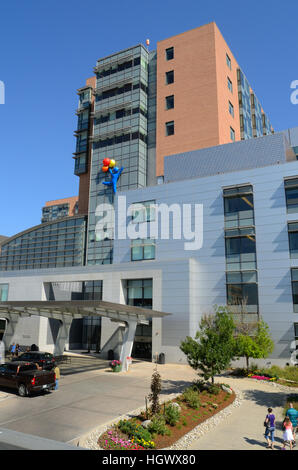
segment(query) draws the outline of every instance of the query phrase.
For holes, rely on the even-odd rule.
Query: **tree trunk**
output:
[[[250,357],[246,356],[246,361],[247,373],[249,373],[249,358]]]

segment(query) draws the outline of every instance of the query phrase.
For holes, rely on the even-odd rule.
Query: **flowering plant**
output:
[[[112,368],[122,364],[122,362],[118,360],[114,360],[110,362],[110,365]]]
[[[259,380],[262,380],[273,381],[277,379],[274,377],[263,376],[250,374],[249,373],[248,377]]]
[[[134,439],[126,439],[118,435],[117,431],[109,430],[111,431],[108,431],[101,443],[102,448],[106,450],[145,450],[145,447],[144,447],[138,443],[134,443]]]

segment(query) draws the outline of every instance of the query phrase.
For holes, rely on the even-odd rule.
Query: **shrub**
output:
[[[154,433],[161,435],[168,435],[170,434],[168,429],[166,426],[166,420],[163,416],[159,415],[155,415],[152,420],[151,424],[148,426],[148,430],[153,434]]]
[[[159,397],[161,390],[162,386],[161,381],[161,377],[156,367],[153,374],[152,373],[151,384],[151,395],[150,393],[148,397],[151,404],[151,411],[153,415],[157,414],[160,412],[160,408]]]
[[[214,384],[210,385],[210,386],[208,390],[209,393],[213,395],[218,395],[221,389],[220,386]]]
[[[165,407],[165,419],[168,425],[169,424],[171,426],[175,426],[175,424],[179,421],[181,413],[178,407],[173,405],[174,404],[169,404],[169,405]]]
[[[194,381],[191,387],[194,391],[200,392],[204,392],[202,391],[206,390],[206,382],[203,380],[198,380]]]
[[[183,393],[183,397],[184,401],[188,404],[188,406],[194,409],[196,409],[200,406],[200,402],[199,398],[198,393],[191,388],[187,388]]]

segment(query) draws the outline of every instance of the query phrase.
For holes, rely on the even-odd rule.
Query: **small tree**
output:
[[[186,354],[189,365],[196,370],[201,369],[199,375],[203,376],[205,380],[211,379],[214,384],[214,375],[219,373],[227,367],[232,359],[235,347],[233,334],[235,327],[231,314],[227,307],[219,307],[215,306],[215,315],[204,316],[199,325],[199,330],[196,334],[195,339],[188,337],[181,344],[180,349]]]
[[[245,357],[246,361],[247,372],[249,372],[249,359],[252,358],[257,359],[261,358],[265,358],[273,351],[274,347],[274,343],[270,336],[269,332],[269,328],[267,324],[261,319],[255,325],[254,331],[248,329],[246,333],[242,330],[235,338],[235,355],[241,357]]]
[[[160,405],[159,401],[159,397],[161,390],[162,385],[161,384],[161,377],[157,370],[157,366],[152,374],[151,385],[151,393],[148,397],[150,402],[151,402],[151,411],[153,415],[157,414],[159,413],[161,408]]]

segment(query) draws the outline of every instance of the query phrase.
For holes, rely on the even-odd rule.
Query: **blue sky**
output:
[[[0,234],[10,236],[40,222],[41,208],[46,201],[78,194],[78,179],[73,173],[74,132],[76,125],[77,89],[85,84],[85,79],[92,75],[97,59],[150,39],[150,49],[155,49],[157,41],[202,25],[211,21],[215,21],[259,98],[276,131],[298,126],[298,106],[290,103],[291,81],[298,80],[297,57],[297,28],[298,4],[292,0],[252,0],[248,2],[213,0],[136,1],[66,0],[62,1],[52,0],[11,0],[0,5],[0,81],[5,82],[5,104],[0,106],[0,152],[1,162],[0,191],[1,205]]]

